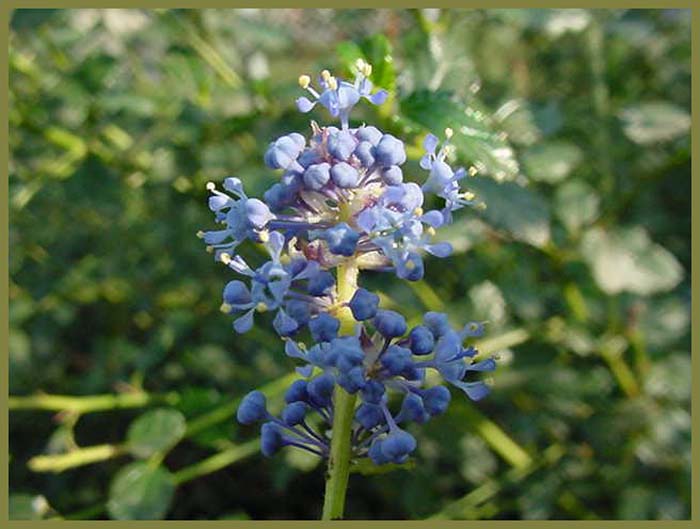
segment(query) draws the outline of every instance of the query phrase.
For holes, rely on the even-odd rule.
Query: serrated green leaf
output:
[[[633,141],[640,144],[648,144],[672,140],[683,135],[689,130],[691,121],[689,113],[684,109],[670,103],[661,101],[642,103],[625,108],[620,114],[625,134]]]
[[[650,240],[646,230],[636,226],[631,228],[620,228],[607,232],[599,228],[590,229],[584,236],[581,245],[582,255],[592,269],[593,276],[601,289],[608,294],[614,294],[624,291],[645,295],[669,290],[677,285],[683,277],[683,269],[675,257],[666,249]]]
[[[127,435],[127,444],[129,451],[137,458],[147,458],[157,453],[167,451],[180,441],[184,435],[186,428],[186,422],[184,417],[179,411],[164,408],[150,411],[140,416],[130,425]]]
[[[584,182],[576,180],[566,183],[557,189],[555,196],[555,213],[570,232],[576,232],[582,227],[590,223],[598,217],[600,200],[598,195],[592,187]]]
[[[404,118],[425,130],[441,136],[445,128],[453,128],[454,134],[451,141],[457,149],[459,157],[475,167],[479,172],[487,174],[500,181],[513,179],[519,174],[519,167],[512,149],[508,143],[505,134],[494,131],[490,120],[485,111],[456,100],[447,92],[432,92],[424,90],[412,94],[401,102],[401,111]]]
[[[555,184],[567,178],[571,172],[583,159],[583,154],[580,148],[571,143],[560,141],[548,143],[539,144],[530,148],[523,153],[522,160],[526,176],[534,180]]]
[[[167,512],[175,490],[174,482],[171,474],[165,469],[161,467],[153,467],[145,462],[136,462],[123,467],[115,476],[111,483],[107,508],[111,518],[121,520],[149,520],[162,519]]]
[[[487,207],[483,214],[484,218],[494,227],[505,231],[515,239],[539,247],[546,245],[550,239],[550,214],[548,202],[533,189],[521,186],[512,182],[499,183],[489,179],[481,178],[472,178],[465,183],[465,187],[474,191],[479,199],[485,203]]]

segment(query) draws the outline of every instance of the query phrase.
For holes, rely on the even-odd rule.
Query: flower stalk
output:
[[[352,428],[357,395],[349,393],[338,384],[335,388],[333,397],[334,411],[331,446],[326,477],[326,484],[322,520],[342,519],[345,501],[349,477],[352,442]],[[352,297],[357,289],[357,283],[358,269],[354,263],[339,265],[337,281],[339,298],[339,302],[348,302]],[[338,316],[341,323],[340,333],[344,335],[352,335],[355,322],[349,309],[342,308]]]

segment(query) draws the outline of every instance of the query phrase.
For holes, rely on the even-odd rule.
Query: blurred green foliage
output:
[[[237,337],[217,308],[228,271],[215,265],[193,234],[211,224],[204,185],[230,174],[240,175],[252,195],[260,194],[276,177],[261,164],[264,148],[276,135],[308,128],[308,119],[293,108],[297,75],[327,68],[344,71],[361,53],[374,64],[374,82],[397,93],[384,108],[362,108],[358,117],[409,139],[409,175],[416,173],[421,140],[428,129],[454,128],[458,160],[477,174],[469,184],[489,206],[484,212],[462,211],[446,235],[458,251],[449,260],[429,260],[425,281],[412,285],[367,275],[365,283],[381,291],[385,306],[400,305],[414,321],[426,309],[448,311],[456,322],[480,318],[491,322],[482,349],[501,353],[492,397],[476,405],[455,397],[449,413],[416,433],[420,442],[415,469],[351,478],[347,517],[376,519],[421,518],[687,518],[690,498],[690,16],[688,11],[470,10],[437,11],[231,10],[174,11],[18,10],[13,13],[10,41],[10,420],[10,502],[13,518],[318,518],[324,471],[316,460],[293,451],[269,460],[259,456],[254,429],[236,427],[232,418],[239,396],[264,383],[274,403],[293,369],[267,325]]]

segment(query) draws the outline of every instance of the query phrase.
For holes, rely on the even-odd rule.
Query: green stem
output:
[[[10,396],[8,400],[8,405],[10,410],[25,409],[39,409],[51,411],[68,411],[78,413],[86,413],[119,409],[144,407],[154,403],[176,404],[180,397],[175,393],[170,393],[157,395],[140,392],[134,393],[95,395],[82,397],[45,394],[39,394],[20,397]]]
[[[352,425],[356,400],[356,395],[348,394],[341,386],[336,386],[333,398],[334,404],[334,413],[332,429],[331,449],[329,458],[322,520],[340,519],[343,517],[345,500],[350,471],[351,441]],[[357,289],[357,280],[358,270],[354,262],[350,262],[338,267],[337,283],[339,303],[347,302]],[[338,314],[341,325],[341,334],[352,334],[354,327],[354,321],[348,308],[341,308]]]

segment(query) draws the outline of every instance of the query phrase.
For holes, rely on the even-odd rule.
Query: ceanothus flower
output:
[[[409,429],[445,412],[452,398],[448,385],[462,391],[470,400],[479,400],[489,393],[489,385],[479,377],[497,367],[494,358],[481,358],[475,345],[465,343],[483,334],[483,324],[471,323],[461,329],[452,329],[446,314],[429,312],[411,329],[402,313],[382,307],[379,295],[359,286],[349,293],[337,284],[333,269],[351,262],[357,269],[392,273],[411,282],[423,278],[426,253],[441,258],[451,254],[451,245],[436,238],[438,229],[452,221],[452,212],[467,205],[477,205],[473,195],[458,186],[467,174],[463,169],[453,170],[447,160],[453,147],[446,142],[438,151],[438,138],[430,133],[423,142],[426,152],[419,164],[429,175],[421,185],[403,167],[407,158],[403,140],[372,125],[350,125],[350,110],[364,98],[376,105],[388,99],[385,90],[373,91],[370,65],[359,59],[354,83],[338,79],[324,69],[319,78],[320,92],[312,88],[310,76],[302,75],[298,82],[313,98],[297,98],[298,110],[309,113],[318,102],[340,121],[340,127],[312,124],[309,136],[292,131],[269,143],[264,155],[265,165],[279,174],[279,180],[263,193],[264,201],[246,196],[239,178],[226,178],[221,192],[209,183],[209,206],[222,229],[198,233],[217,260],[236,274],[223,288],[221,310],[234,317],[233,329],[240,334],[251,330],[257,314],[272,313],[271,325],[284,342],[284,352],[300,377],[286,389],[285,406],[277,416],[268,412],[265,396],[257,390],[247,394],[238,407],[237,420],[243,424],[261,423],[261,452],[270,457],[286,445],[304,449],[323,458],[329,456],[335,412],[334,393],[338,386],[357,398],[351,435],[352,458],[368,458],[376,464],[404,463],[416,449],[417,441]],[[269,258],[255,263],[237,252],[244,241],[263,246]],[[429,193],[445,202],[441,209],[424,209]],[[434,372],[444,383],[428,385],[427,372]],[[445,132],[448,141],[453,134],[448,128]]]
[[[372,66],[360,58],[356,64],[357,71],[354,83],[340,80],[331,75],[328,70],[323,70],[319,78],[319,83],[323,90],[320,94],[311,86],[311,78],[306,75],[300,76],[299,81],[300,86],[308,91],[316,101],[312,101],[305,97],[298,98],[296,102],[298,109],[304,113],[311,111],[317,103],[323,105],[333,117],[339,117],[343,128],[347,128],[350,111],[363,97],[375,105],[379,105],[385,102],[388,96],[386,91],[380,90],[372,94],[373,85],[368,79],[372,72]]]

